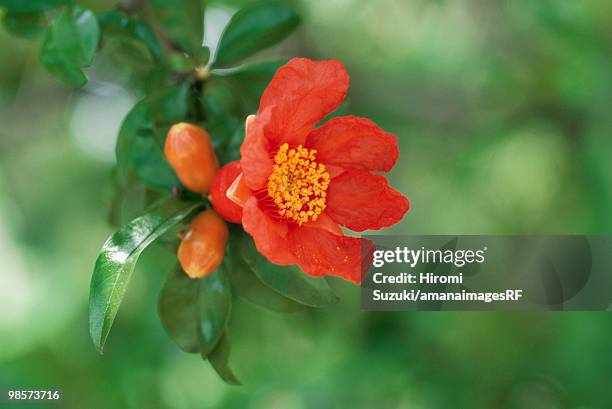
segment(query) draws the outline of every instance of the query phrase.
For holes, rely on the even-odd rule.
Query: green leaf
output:
[[[215,69],[211,71],[212,75],[220,77],[229,82],[231,86],[238,90],[237,94],[241,101],[244,111],[248,113],[257,111],[261,96],[276,72],[279,68],[287,63],[285,59],[240,66],[235,68],[225,69]]]
[[[115,233],[105,242],[97,259],[91,281],[89,310],[90,334],[97,349],[102,352],[106,340],[126,290],[129,280],[141,253],[150,244],[175,225],[201,207],[201,203],[181,203],[179,209],[170,209],[164,207],[144,215],[132,221]]]
[[[8,12],[3,17],[3,24],[6,29],[13,34],[16,35],[27,38],[34,38],[44,33],[47,28],[47,21],[43,12],[30,12],[24,13]]]
[[[100,26],[105,35],[120,35],[124,34],[126,29],[129,22],[129,17],[123,12],[119,10],[111,10],[99,14],[98,19]]]
[[[212,367],[223,380],[229,384],[234,385],[240,385],[240,381],[237,379],[229,365],[230,348],[229,337],[226,330],[213,351],[208,355],[208,359]]]
[[[133,107],[124,119],[121,125],[115,148],[116,164],[116,175],[118,184],[122,186],[129,182],[130,172],[133,168],[131,161],[131,152],[133,141],[139,133],[153,132],[153,126],[148,114],[148,105],[144,99]]]
[[[135,137],[132,146],[132,160],[137,174],[140,179],[146,186],[157,189],[170,190],[175,186],[180,186],[180,182],[168,164],[164,156],[163,149],[164,140],[165,136],[154,131],[153,134],[140,134]]]
[[[238,109],[240,108],[237,99],[239,90],[232,89],[229,83],[218,78],[212,77],[206,84],[206,91],[204,96],[205,102],[206,112],[209,117],[208,120],[222,123],[227,116],[231,113],[237,114],[238,112],[242,116]],[[240,119],[244,122],[244,117]]]
[[[303,310],[305,306],[279,294],[261,282],[251,269],[242,258],[240,254],[240,241],[241,239],[239,234],[231,234],[230,241],[225,257],[226,268],[230,273],[230,280],[233,288],[240,297],[255,305],[259,306],[265,309],[277,312],[293,312]]]
[[[244,135],[245,131],[242,127],[236,127],[235,131],[228,137],[226,139],[223,150],[220,155],[221,160],[222,164],[226,164],[236,160],[240,160],[240,147],[244,139]]]
[[[10,12],[32,12],[43,11],[52,9],[57,8],[69,4],[73,4],[75,0],[0,0],[0,7],[6,8]]]
[[[229,281],[227,276],[227,272],[221,266],[213,273],[200,280],[199,309],[199,336],[200,354],[204,357],[208,356],[215,348],[222,336],[229,319],[232,299]]]
[[[167,131],[172,124],[185,120],[188,112],[188,103],[189,88],[187,83],[175,87],[167,88],[138,102],[127,115],[122,124],[116,146],[117,176],[120,183],[125,184],[129,177],[130,170],[134,169],[140,180],[149,187],[157,189],[170,190],[175,186],[180,186],[180,182],[164,157],[163,148]]]
[[[231,68],[216,68],[211,70],[211,74],[223,77],[234,78],[243,78],[246,80],[252,80],[263,81],[269,82],[272,78],[274,74],[279,68],[287,63],[288,59],[279,59],[275,60],[260,62],[252,64],[247,64]]]
[[[179,265],[170,273],[160,295],[159,304],[159,313],[161,321],[167,333],[182,350],[191,353],[199,352],[205,357],[214,349],[222,336],[230,314],[231,306],[231,293],[225,272],[221,268],[203,279],[190,279]]]
[[[129,182],[130,172],[133,168],[131,161],[131,152],[133,141],[139,133],[153,133],[153,124],[149,114],[149,100],[146,98],[137,103],[128,113],[122,122],[115,148],[116,162],[116,175],[119,186],[124,186]]]
[[[155,58],[159,58],[161,55],[161,47],[156,35],[152,29],[144,20],[140,19],[130,19],[127,29],[127,32],[134,38],[141,41],[148,48],[151,53]]]
[[[44,67],[52,74],[68,84],[74,86],[81,86],[87,82],[87,78],[81,69],[91,64],[100,38],[100,32],[97,19],[93,13],[89,10],[74,7],[65,10],[52,24],[46,36],[40,52],[40,60]]]
[[[143,44],[149,51],[154,58],[159,58],[161,54],[161,47],[156,35],[150,26],[143,20],[139,18],[130,18],[123,12],[119,10],[112,10],[107,12],[103,13],[98,16],[98,20],[105,35],[135,40]]]
[[[337,303],[338,298],[329,286],[324,277],[312,277],[306,274],[296,265],[284,266],[275,265],[267,261],[265,257],[258,252],[252,240],[248,235],[244,234],[242,238],[241,245],[243,259],[261,281],[269,287],[282,295],[307,306],[316,307],[321,307],[331,305]]]
[[[239,147],[242,141],[244,132],[244,121],[247,113],[241,110],[235,95],[227,82],[217,78],[212,78],[206,85],[206,90],[203,100],[203,110],[206,115],[206,128],[213,137],[213,145],[218,156],[222,164],[227,163],[229,157],[235,160],[239,158]],[[231,145],[234,150],[230,152],[227,148]]]
[[[149,0],[149,13],[154,16],[164,30],[168,35],[170,40],[184,51],[193,55],[201,48],[203,43],[204,15],[203,0]]]
[[[169,336],[184,352],[195,353],[199,351],[199,339],[198,335],[199,325],[199,317],[198,304],[200,284],[200,280],[194,280],[188,277],[178,264],[169,275],[160,295],[158,307],[159,316],[163,326]]]
[[[146,205],[146,197],[147,191],[145,186],[133,175],[123,183],[118,182],[115,171],[114,178],[114,197],[111,203],[111,207],[109,211],[109,221],[112,226],[117,227],[127,223],[142,214]]]
[[[291,6],[281,1],[269,1],[253,4],[238,11],[232,18],[222,34],[214,63],[215,67],[230,65],[279,42],[291,33],[299,25],[299,17]]]

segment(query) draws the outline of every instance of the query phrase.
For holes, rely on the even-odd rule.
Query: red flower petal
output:
[[[266,136],[274,147],[286,142],[292,145],[303,144],[307,135],[316,123],[338,107],[346,95],[349,84],[349,78],[341,62],[332,60],[324,61],[314,61],[304,58],[293,58],[285,65],[277,70],[272,80],[262,95],[259,108],[260,113],[269,108],[274,107],[271,122],[266,127]]]
[[[320,163],[337,165],[347,168],[360,168],[375,171],[389,171],[397,161],[399,154],[397,138],[393,135],[384,131],[369,119],[350,116],[334,118],[321,127],[311,132],[307,138],[306,146],[317,150],[317,159]]]
[[[247,123],[244,140],[240,148],[241,158],[241,165],[246,183],[250,189],[257,190],[264,187],[271,172],[273,163],[269,149],[269,143],[267,139],[264,135],[264,128],[269,122],[271,118],[271,110],[266,110],[255,118],[251,117],[247,118]]]
[[[281,265],[297,264],[297,258],[290,252],[287,244],[288,228],[287,224],[272,219],[259,208],[257,199],[253,196],[248,200],[243,208],[243,216],[242,220],[243,228],[253,237],[257,250],[267,258],[270,262]]]
[[[347,170],[343,167],[339,166],[330,164],[325,164],[325,169],[329,174],[332,179],[338,176],[346,171]]]
[[[212,181],[210,192],[210,199],[215,210],[227,221],[235,223],[240,223],[242,218],[242,208],[227,197],[227,191],[237,177],[241,174],[240,161],[234,161],[222,167],[215,175]]]
[[[362,231],[368,229],[378,229],[392,225],[401,220],[409,208],[409,200],[397,191],[391,188],[384,176],[371,174],[368,170],[350,169],[331,181],[327,194],[327,206],[325,212],[338,223],[354,231]]]
[[[324,213],[318,216],[317,221],[312,221],[308,222],[307,227],[314,228],[322,229],[331,233],[342,237],[343,233],[340,227],[331,217]]]
[[[371,259],[371,255],[374,249],[373,243],[369,240],[344,236],[337,236],[326,231],[305,227],[292,229],[289,236],[290,244],[300,266],[305,273],[314,276],[331,275],[341,277],[359,284],[363,279],[362,266],[366,267]]]

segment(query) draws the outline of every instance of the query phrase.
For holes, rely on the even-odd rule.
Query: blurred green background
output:
[[[106,217],[110,204],[114,142],[121,120],[140,96],[102,53],[87,72],[91,82],[74,92],[50,77],[38,63],[39,41],[18,39],[0,31],[0,387],[63,387],[65,408],[257,408],[268,409],[363,408],[432,409],[443,408],[612,409],[612,316],[607,313],[377,313],[360,311],[360,289],[343,281],[332,282],[343,299],[336,307],[285,315],[268,312],[241,301],[235,304],[231,328],[233,349],[231,363],[244,386],[226,386],[200,358],[182,353],[164,333],[156,313],[156,298],[174,256],[155,246],[143,254],[103,356],[97,354],[88,336],[87,305],[90,275],[97,252],[111,230]],[[520,0],[306,0],[295,3],[305,20],[296,34],[268,54],[342,60],[351,74],[350,113],[369,117],[399,137],[401,158],[390,176],[393,185],[411,198],[411,212],[389,232],[411,234],[612,234],[612,112],[612,1]],[[206,20],[207,41],[213,41],[233,12],[245,1],[209,1]],[[78,1],[97,11],[114,7],[113,1]]]

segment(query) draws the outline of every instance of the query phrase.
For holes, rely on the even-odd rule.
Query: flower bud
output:
[[[215,210],[227,221],[235,223],[241,223],[242,215],[242,208],[232,201],[227,196],[227,191],[234,181],[241,173],[240,161],[238,160],[226,165],[219,169],[212,182],[210,193],[210,199]]]
[[[224,220],[213,210],[206,210],[198,215],[191,223],[180,244],[177,255],[180,263],[183,269],[190,278],[201,278],[215,271],[222,261],[229,234],[227,226]]]
[[[179,179],[189,190],[203,194],[208,193],[213,178],[219,165],[208,133],[203,129],[195,125],[186,123],[179,123],[172,126],[169,131],[165,142],[164,153],[167,160]]]

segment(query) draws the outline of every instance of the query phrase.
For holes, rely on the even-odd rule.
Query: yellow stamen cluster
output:
[[[284,218],[293,220],[300,225],[309,221],[315,221],[326,207],[326,193],[330,180],[330,175],[325,171],[325,165],[316,163],[316,150],[306,148],[300,145],[296,148],[289,149],[288,143],[281,145],[275,157],[272,172],[268,179],[268,193],[278,208],[279,215]]]

